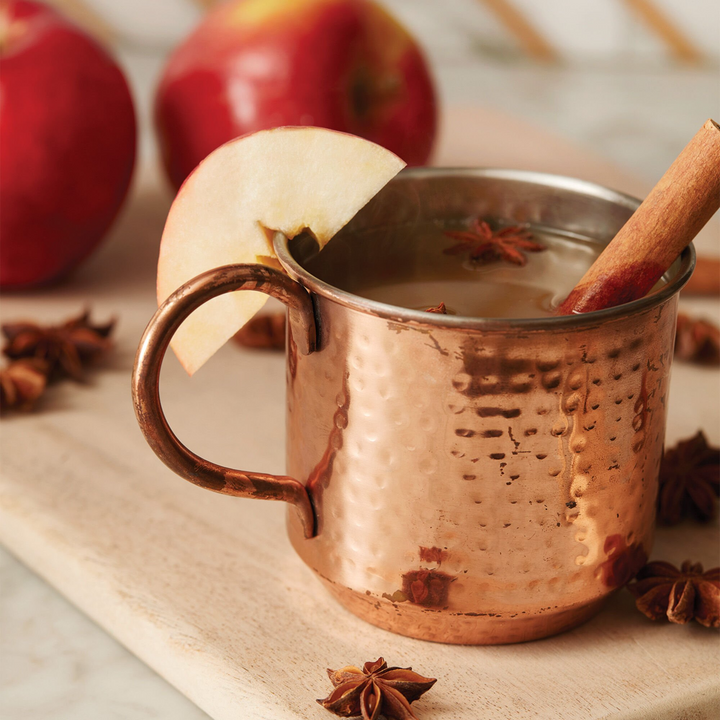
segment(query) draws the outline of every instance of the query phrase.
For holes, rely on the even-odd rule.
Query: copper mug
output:
[[[337,600],[358,616],[389,630],[422,639],[459,644],[496,644],[538,639],[573,627],[593,616],[611,593],[630,579],[647,558],[652,542],[658,471],[662,454],[678,295],[694,267],[694,249],[687,249],[666,275],[667,284],[654,294],[620,307],[579,316],[518,320],[466,318],[409,310],[366,300],[312,276],[298,259],[303,253],[277,233],[274,246],[285,273],[259,265],[226,266],[204,273],[180,288],[157,311],[140,343],[132,382],[137,419],[152,449],[174,472],[198,485],[227,495],[288,501],[287,527],[293,547]],[[288,306],[287,399],[287,477],[240,471],[210,463],[185,448],[170,430],[160,407],[158,380],[163,357],[175,329],[200,305],[223,292],[254,289],[280,299]],[[391,239],[393,226],[473,216],[508,218],[608,243],[636,208],[637,200],[587,182],[529,171],[421,169],[401,172],[333,241],[352,247],[353,236],[378,227]]]

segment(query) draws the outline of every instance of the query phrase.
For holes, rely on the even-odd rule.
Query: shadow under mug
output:
[[[662,454],[678,295],[694,267],[694,249],[688,248],[667,273],[665,286],[639,301],[585,315],[518,320],[465,318],[403,309],[354,296],[311,275],[296,258],[303,253],[278,232],[273,243],[285,273],[259,265],[225,266],[197,276],[168,298],[151,321],[140,344],[133,377],[133,393],[138,422],[150,446],[171,469],[193,483],[227,495],[288,501],[288,532],[294,548],[332,594],[353,613],[385,629],[422,639],[459,644],[494,644],[538,639],[573,627],[594,615],[612,592],[626,583],[646,560],[652,543],[659,466]],[[238,290],[263,291],[288,306],[287,399],[287,477],[239,471],[214,464],[185,449],[169,428],[160,405],[158,384],[161,364],[172,335],[187,316],[212,297]],[[504,170],[452,170],[424,168],[401,172],[334,240],[351,248],[354,235],[377,228],[407,227],[408,223],[494,216],[607,243],[638,206],[636,200],[591,183],[545,174]]]

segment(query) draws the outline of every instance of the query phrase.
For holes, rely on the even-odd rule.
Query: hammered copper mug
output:
[[[175,292],[153,317],[140,344],[132,383],[138,421],[151,447],[170,468],[193,483],[225,494],[288,501],[287,527],[294,548],[332,594],[353,613],[385,629],[427,640],[467,644],[506,643],[536,639],[568,629],[593,616],[612,592],[629,580],[645,561],[651,548],[659,466],[662,453],[678,293],[692,272],[695,251],[689,248],[667,273],[665,286],[645,298],[616,308],[577,316],[519,320],[467,318],[408,310],[363,299],[312,276],[298,259],[304,252],[278,233],[274,245],[285,273],[258,265],[228,266],[204,273]],[[180,443],[167,425],[159,402],[158,376],[171,336],[189,313],[214,296],[235,290],[256,290],[277,297],[289,307],[287,370],[287,477],[227,469],[198,457]],[[417,169],[401,173],[332,241],[345,244],[347,264],[363,264],[363,252],[351,240],[369,229],[382,228],[390,239],[393,227],[476,216],[504,218],[607,243],[638,206],[636,200],[593,184],[567,178],[520,171]]]

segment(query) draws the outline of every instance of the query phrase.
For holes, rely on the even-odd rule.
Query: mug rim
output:
[[[289,239],[280,231],[273,234],[273,247],[282,266],[289,274],[309,291],[356,311],[396,322],[439,328],[495,331],[514,330],[551,330],[592,325],[626,317],[661,305],[679,292],[689,279],[695,267],[696,253],[692,242],[685,248],[678,259],[681,264],[674,277],[658,291],[633,301],[609,308],[574,315],[522,318],[484,318],[456,315],[446,315],[405,308],[369,299],[341,289],[314,276],[295,259],[289,249]],[[496,168],[419,167],[404,169],[399,176],[406,177],[443,176],[464,176],[540,183],[548,187],[576,192],[615,203],[634,212],[642,201],[629,195],[596,183],[562,175],[532,171]]]

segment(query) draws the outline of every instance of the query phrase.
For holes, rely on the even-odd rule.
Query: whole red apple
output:
[[[134,163],[136,135],[134,109],[126,81],[117,65],[97,43],[54,11],[36,2],[12,0],[0,3],[0,285],[3,289],[35,286],[58,279],[82,261],[100,241],[118,212],[128,188]]]
[[[214,149],[238,135],[278,126],[295,125],[317,126],[351,133],[375,142],[394,152],[409,164],[424,164],[430,155],[436,130],[436,100],[432,81],[425,58],[410,34],[382,8],[367,0],[233,0],[213,10],[169,59],[157,92],[155,113],[165,166],[174,185],[178,187],[198,163]]]

